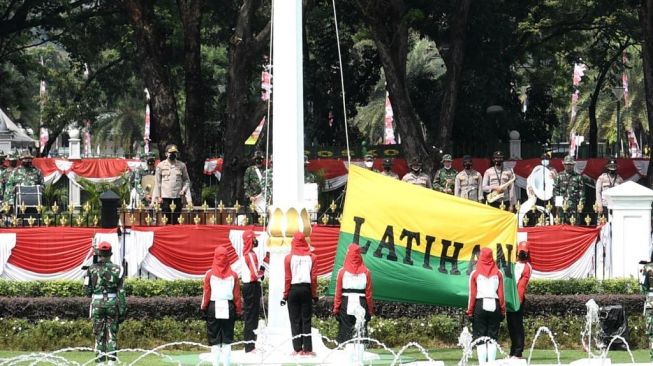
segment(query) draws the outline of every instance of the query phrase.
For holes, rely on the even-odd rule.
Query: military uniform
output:
[[[480,173],[473,169],[468,170],[463,170],[455,176],[454,183],[454,195],[463,198],[475,201],[481,201],[483,198],[482,181],[482,177]]]
[[[482,187],[484,192],[488,193],[492,192],[494,188],[504,185],[515,178],[515,175],[512,169],[508,169],[502,166],[501,167],[493,166],[486,170],[483,176],[483,180]],[[493,207],[500,207],[502,202],[506,209],[514,205],[516,200],[514,185],[514,181],[505,188],[503,198],[490,203]]]
[[[454,168],[440,168],[435,174],[433,184],[433,188],[437,191],[450,194],[454,194],[455,182],[456,177],[458,173]]]
[[[244,191],[247,198],[254,197],[262,193],[262,183],[264,176],[265,169],[264,168],[253,165],[247,168],[244,175]]]
[[[316,176],[312,173],[308,171],[305,171],[304,176],[304,183],[317,183],[317,181]]]
[[[110,261],[111,251],[111,245],[107,242],[102,242],[98,246],[99,261],[88,268],[84,286],[86,294],[92,298],[91,307],[91,314],[97,357],[96,362],[103,362],[108,360],[110,365],[115,361],[115,354],[105,355],[117,351],[117,336],[120,323],[124,320],[126,312],[126,301],[122,283],[121,268]]]
[[[578,203],[584,200],[585,193],[584,190],[584,180],[582,176],[575,171],[569,172],[566,170],[556,176],[554,180],[554,197],[562,197],[563,206],[566,201],[567,207],[566,213],[562,207],[557,207],[559,216],[565,221],[562,222],[569,222],[569,220],[573,215],[577,221],[579,219],[576,217]],[[564,161],[565,165],[576,164],[570,156],[567,156]]]
[[[4,165],[4,161],[6,157],[6,156],[3,151],[0,151],[0,200],[4,199],[3,198],[4,187],[7,180],[9,176],[7,167]]]
[[[15,187],[20,186],[28,186],[43,185],[43,178],[40,171],[32,166],[28,167],[20,166],[12,171],[5,185],[4,200],[13,205],[15,197]]]
[[[168,223],[177,224],[178,213],[182,208],[182,199],[190,188],[190,181],[186,166],[183,162],[176,160],[176,153],[178,152],[176,146],[172,145],[167,151],[169,155],[167,159],[159,163],[156,168],[155,175],[155,185],[152,196],[153,201],[162,200],[161,208],[163,212],[171,212],[170,206],[174,201],[175,207],[175,211],[167,215],[168,217]],[[174,153],[175,159],[169,158]]]
[[[649,351],[651,359],[653,360],[653,262],[645,262],[644,267],[643,275],[642,292],[645,296],[644,312],[646,328],[646,333],[649,343]]]
[[[138,196],[146,205],[148,203],[145,198],[146,194],[146,187],[143,187],[141,183],[144,176],[149,176],[147,175],[155,176],[156,172],[156,168],[152,166],[148,166],[145,168],[140,168],[132,172],[130,179],[131,186],[136,192]],[[151,186],[150,189],[154,189]]]

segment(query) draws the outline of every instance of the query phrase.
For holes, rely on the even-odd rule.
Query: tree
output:
[[[408,50],[408,36],[410,23],[416,15],[406,4],[403,0],[386,0],[382,1],[362,0],[356,0],[357,4],[364,23],[368,28],[375,43],[380,60],[383,67],[397,128],[401,138],[405,154],[409,159],[418,158],[423,162],[425,170],[429,173],[434,167],[435,161],[426,146],[420,122],[412,103],[406,78],[406,65]]]
[[[641,0],[641,4],[639,10],[639,16],[643,38],[642,49],[642,56],[644,73],[646,96],[646,106],[648,118],[649,141],[653,141],[653,0]],[[649,187],[653,188],[653,159],[649,157],[649,163],[647,173],[647,183]]]

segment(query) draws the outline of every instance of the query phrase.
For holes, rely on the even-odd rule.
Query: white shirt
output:
[[[210,279],[211,293],[211,301],[226,300],[233,300],[233,296],[234,280],[233,276],[229,276],[223,279],[212,275]]]
[[[291,271],[292,275],[291,284],[307,283],[311,283],[311,274],[312,262],[310,256],[304,256],[292,255],[290,262]]]

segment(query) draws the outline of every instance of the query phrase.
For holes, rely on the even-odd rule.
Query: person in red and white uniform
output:
[[[473,331],[472,333],[474,340],[484,336],[498,341],[500,323],[505,315],[506,311],[506,306],[504,296],[503,277],[495,263],[491,249],[486,247],[481,250],[475,270],[470,274],[469,285],[469,296],[467,312],[467,316],[473,318]],[[478,344],[477,349],[479,364],[483,365],[496,359],[496,343],[488,342],[483,342]]]
[[[242,314],[240,287],[238,277],[231,268],[226,248],[219,247],[215,249],[211,269],[206,272],[203,285],[203,295],[201,308],[205,313],[207,323],[208,343],[211,347],[213,366],[219,366],[221,355],[223,366],[230,366],[231,343],[233,342],[234,326],[237,315]]]
[[[317,303],[317,276],[316,257],[311,251],[303,233],[297,231],[292,238],[291,251],[284,259],[285,275],[285,286],[281,306],[288,304],[288,309],[291,328],[293,349],[293,355],[308,356],[315,356],[312,347],[311,331],[312,301]],[[301,334],[305,336],[295,337]]]
[[[513,358],[522,358],[525,337],[523,319],[525,303],[525,296],[532,271],[530,260],[528,245],[528,241],[523,241],[518,244],[517,262],[514,268],[515,278],[517,282],[518,297],[520,306],[518,311],[514,312],[511,311],[507,312],[507,322],[511,343],[510,356]]]
[[[364,337],[367,335],[367,325],[373,313],[372,282],[372,277],[370,272],[364,264],[360,248],[357,244],[351,243],[348,248],[343,267],[338,272],[336,284],[336,290],[334,300],[333,313],[339,321],[339,330],[336,340],[340,343],[345,342],[357,336]],[[356,314],[360,312],[364,314],[365,324],[362,334],[356,335],[355,329],[356,323]]]
[[[254,350],[256,337],[254,331],[258,326],[259,315],[261,306],[261,298],[262,294],[260,281],[263,275],[263,271],[254,248],[258,247],[258,241],[252,230],[246,230],[243,234],[243,252],[239,269],[239,273],[242,284],[242,290],[244,310],[244,340],[250,342],[245,344],[245,353],[250,352]]]

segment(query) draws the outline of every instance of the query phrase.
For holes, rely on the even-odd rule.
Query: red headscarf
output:
[[[354,274],[358,274],[363,273],[367,270],[362,258],[360,248],[357,244],[353,243],[349,245],[346,255],[343,267],[345,271]]]
[[[310,249],[308,244],[303,233],[301,232],[296,232],[293,237],[291,244],[291,255],[305,256],[310,255]]]
[[[527,241],[523,241],[518,244],[518,248],[517,252],[518,254],[523,251],[529,254],[529,246]]]
[[[480,274],[486,277],[489,277],[498,273],[499,271],[497,267],[493,258],[492,250],[490,248],[486,247],[482,248],[479,257],[479,259],[476,265],[476,271]]]
[[[214,252],[214,255],[211,269],[214,276],[222,278],[225,278],[230,275],[231,271],[230,264],[226,248],[221,247],[217,247]]]
[[[247,230],[243,233],[242,237],[243,241],[243,252],[242,250],[243,255],[247,255],[249,252],[253,250],[253,244],[255,237],[255,233],[251,230]]]

